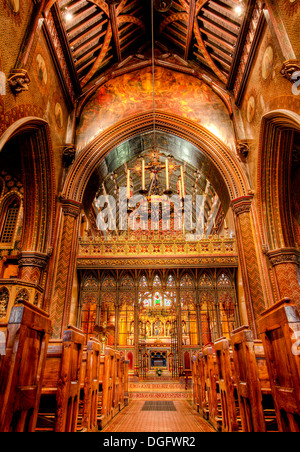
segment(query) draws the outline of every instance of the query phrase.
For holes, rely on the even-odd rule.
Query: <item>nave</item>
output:
[[[214,428],[205,420],[199,416],[188,401],[184,400],[168,401],[150,401],[155,405],[147,408],[147,401],[143,400],[132,400],[129,404],[108,426],[103,429],[103,433],[114,432],[150,432],[154,433],[159,432],[215,432]]]

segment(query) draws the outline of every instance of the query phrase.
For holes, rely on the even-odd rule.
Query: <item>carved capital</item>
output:
[[[282,76],[292,83],[293,83],[297,80],[293,79],[293,74],[300,71],[300,60],[289,60],[284,62],[281,71]]]
[[[251,208],[253,197],[253,195],[248,195],[250,196],[245,196],[236,199],[231,202],[231,206],[235,215],[239,216],[240,215],[245,213],[249,213]]]
[[[78,217],[81,211],[81,204],[73,200],[66,199],[62,197],[59,198],[59,199],[62,205],[63,213],[66,215],[72,216],[76,218]]]
[[[273,266],[284,264],[288,264],[292,263],[296,265],[299,265],[300,261],[300,253],[297,249],[293,248],[283,248],[281,249],[273,250],[266,253],[268,254],[266,254],[270,261]]]
[[[14,94],[18,94],[29,89],[28,86],[30,82],[30,78],[26,69],[13,69],[8,80],[9,85],[11,89]]]
[[[74,161],[75,160],[76,152],[74,144],[66,144],[63,149],[62,155],[63,163],[65,167],[69,167]]]
[[[19,258],[18,263],[19,267],[26,267],[24,266],[31,267],[36,267],[44,269],[47,263],[48,257],[48,255],[36,252],[22,252],[19,256]]]

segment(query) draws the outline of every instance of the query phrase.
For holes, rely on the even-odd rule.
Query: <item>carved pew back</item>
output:
[[[128,406],[129,400],[129,362],[130,364],[129,360],[124,360],[124,406]]]
[[[206,378],[207,370],[205,364],[203,351],[202,350],[198,352],[198,377],[199,375],[198,382],[199,388],[198,393],[199,407],[199,411],[202,415],[204,419],[208,419],[209,415],[208,400],[208,394],[206,386],[206,384],[207,376]]]
[[[113,407],[113,384],[115,364],[115,354],[114,350],[110,347],[106,347],[105,351],[104,360],[104,371],[102,389],[103,394],[102,395],[102,416],[103,414],[102,427],[103,427],[112,419],[113,413],[112,411]]]
[[[101,343],[95,339],[91,338],[87,343],[86,347],[84,347],[81,371],[80,400],[78,420],[77,429],[83,431],[94,432],[98,430],[97,420],[98,398],[99,388],[100,370],[101,348]]]
[[[45,371],[43,381],[42,393],[39,410],[39,414],[37,426],[37,431],[75,432],[77,427],[77,421],[80,392],[80,377],[84,344],[85,338],[82,332],[71,326],[64,332],[62,340],[53,340],[49,341]]]
[[[220,392],[222,409],[222,431],[227,432],[234,432],[239,430],[238,416],[234,386],[234,377],[232,372],[233,368],[233,357],[228,339],[224,338],[220,338],[213,344],[216,352],[216,358],[218,369],[219,388]]]
[[[6,345],[2,342],[1,349],[2,355],[1,362],[0,385],[0,405],[1,409],[0,422],[0,431],[5,432],[13,431],[18,432],[22,432],[26,431],[31,432],[35,431],[39,403],[41,392],[43,375],[45,366],[47,345],[51,331],[51,323],[48,314],[24,300],[12,308],[6,335]]]
[[[215,352],[212,346],[208,345],[203,348],[203,352],[205,369],[205,375],[207,396],[209,416],[209,420],[212,425],[219,431],[221,428],[221,421],[222,419],[220,415],[221,407],[219,399],[218,376],[218,372]]]
[[[300,316],[296,306],[291,303],[289,299],[284,299],[265,311],[262,315],[259,321],[259,332],[263,341],[273,397],[279,431],[286,432],[300,432],[300,351],[299,347],[300,331]]]
[[[231,343],[232,347],[235,371],[235,376],[237,388],[242,426],[243,432],[265,432],[266,428],[262,400],[262,393],[259,379],[254,346],[253,334],[248,326],[244,326],[232,332],[231,337]]]

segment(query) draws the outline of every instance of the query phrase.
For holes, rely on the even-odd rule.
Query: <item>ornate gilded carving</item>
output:
[[[22,92],[22,91],[26,91],[30,88],[28,86],[30,82],[30,78],[26,69],[13,69],[10,76],[8,80],[8,82],[12,91],[14,94],[18,94]]]
[[[293,79],[293,74],[300,71],[300,60],[289,60],[284,62],[281,71],[282,76],[292,83],[294,83],[296,80]]]

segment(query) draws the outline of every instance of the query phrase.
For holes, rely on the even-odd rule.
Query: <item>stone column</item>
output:
[[[68,325],[69,319],[73,280],[76,269],[76,260],[78,252],[79,216],[81,209],[81,205],[75,201],[61,198],[61,211],[59,231],[57,235],[56,245],[53,266],[54,279],[52,283],[53,290],[52,295],[49,301],[50,305],[50,316],[52,321],[54,338],[61,338],[63,332]]]
[[[269,251],[267,255],[273,267],[274,274],[278,292],[281,299],[288,298],[300,308],[300,290],[298,273],[299,275],[300,252],[294,248],[283,248],[275,250]]]
[[[256,248],[254,226],[251,214],[251,208],[253,199],[253,195],[249,195],[233,200],[231,204],[234,214],[235,225],[241,270],[245,294],[249,325],[253,332],[255,339],[257,336],[257,326],[256,321],[259,316],[265,309],[265,302],[264,295],[260,273],[257,252]]]

